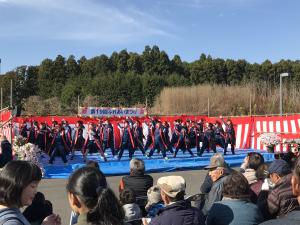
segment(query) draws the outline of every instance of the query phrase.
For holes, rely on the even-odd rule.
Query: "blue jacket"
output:
[[[249,201],[242,200],[238,199],[227,199],[214,203],[207,217],[206,225],[211,225],[253,225],[261,223],[263,221],[263,217],[258,207],[254,204]]]
[[[160,211],[159,212],[157,216],[153,218],[149,224],[150,225],[204,225],[205,223],[203,214],[196,208],[192,207],[190,201],[184,200],[182,200],[166,206],[165,208]]]

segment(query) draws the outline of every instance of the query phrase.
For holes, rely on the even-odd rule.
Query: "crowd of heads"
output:
[[[270,164],[266,164],[262,155],[256,152],[252,152],[247,155],[240,170],[234,170],[229,167],[221,153],[215,153],[210,160],[210,164],[206,167],[208,174],[203,184],[209,186],[207,193],[202,193],[202,198],[195,200],[193,207],[190,202],[191,198],[185,199],[187,185],[186,180],[181,176],[175,175],[160,177],[155,184],[150,176],[145,173],[145,164],[143,160],[133,159],[129,163],[130,175],[124,176],[118,198],[109,186],[105,176],[101,171],[98,163],[90,160],[85,166],[74,171],[67,181],[66,188],[69,204],[77,220],[82,220],[82,216],[88,224],[106,224],[110,225],[139,224],[187,224],[183,222],[178,222],[193,219],[195,224],[234,224],[238,221],[242,224],[247,224],[259,224],[267,220],[274,219],[276,223],[278,217],[287,217],[299,206],[300,194],[300,160],[295,161],[290,158],[276,159]],[[11,208],[18,208],[29,206],[23,214],[28,221],[42,223],[50,218],[54,224],[60,224],[59,216],[53,214],[52,204],[47,200],[43,194],[37,191],[38,185],[42,178],[41,170],[37,165],[24,161],[11,161],[0,171],[0,206]],[[143,192],[137,191],[137,184],[141,185],[139,189],[144,188]],[[148,179],[150,183],[146,185]],[[223,219],[224,223],[219,222]]]

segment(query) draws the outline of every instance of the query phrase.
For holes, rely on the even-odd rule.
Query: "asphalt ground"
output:
[[[39,191],[45,194],[46,199],[50,200],[52,202],[53,206],[54,213],[61,215],[63,225],[68,225],[71,211],[68,201],[65,187],[67,180],[63,179],[43,179],[40,183],[39,187]],[[154,179],[154,184],[156,184],[157,179],[162,176],[175,175],[179,175],[185,178],[187,186],[186,193],[188,195],[196,194],[199,193],[200,186],[205,178],[207,171],[203,170],[192,170],[188,171],[183,171],[163,173],[156,173],[150,174]],[[118,187],[119,182],[122,176],[111,176],[106,178],[111,189],[115,192],[117,198],[119,194]]]

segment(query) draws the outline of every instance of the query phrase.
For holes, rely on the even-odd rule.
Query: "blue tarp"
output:
[[[173,157],[170,153],[168,154],[169,160],[164,160],[161,155],[156,155],[149,159],[144,156],[139,152],[135,152],[135,158],[140,158],[145,161],[146,171],[149,173],[167,172],[179,170],[186,170],[201,169],[209,164],[210,158],[213,153],[204,153],[202,157],[191,157],[187,151],[184,155],[182,152],[178,152],[177,158],[173,158]],[[44,166],[45,170],[45,178],[68,178],[71,173],[75,170],[85,165],[81,153],[76,153],[74,160],[68,160],[68,165],[64,165],[60,157],[57,157],[53,165],[49,165],[48,162],[49,158],[47,157],[42,158],[41,161]],[[107,152],[108,154],[107,158],[109,162],[104,162],[100,157],[98,153],[88,155],[88,160],[93,160],[97,161],[100,165],[101,169],[105,175],[109,176],[129,174],[129,162],[128,153],[125,152],[123,157],[120,162],[117,159],[113,158],[108,148]],[[231,155],[229,152],[225,157],[226,162],[231,166],[240,166],[248,152],[252,152],[256,150],[245,150],[237,149],[235,155]],[[264,157],[266,162],[270,162],[274,160],[274,154],[265,152],[259,151]],[[196,149],[193,149],[193,151],[196,156]],[[221,149],[218,150],[222,153]]]

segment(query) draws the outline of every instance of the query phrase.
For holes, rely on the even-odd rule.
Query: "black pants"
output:
[[[215,140],[209,140],[206,138],[203,139],[203,144],[200,150],[200,152],[198,152],[198,156],[202,156],[203,152],[206,150],[212,149],[214,153],[216,153],[216,149]]]
[[[145,145],[144,150],[147,151],[150,146],[153,142],[152,137],[149,137],[148,135]]]
[[[224,150],[225,148],[225,141],[223,137],[222,136],[220,137],[216,137],[215,142],[216,145],[220,145]]]
[[[86,152],[84,152],[85,157],[87,154],[88,153],[92,153],[99,152],[101,156],[105,159],[106,159],[106,158],[103,151],[101,145],[97,142],[96,144],[96,140],[90,140],[88,143]]]
[[[123,155],[124,150],[127,149],[128,149],[129,153],[129,158],[131,159],[134,153],[133,147],[131,143],[130,142],[130,141],[126,142],[122,142],[120,151],[119,152],[119,159],[121,159]]]
[[[140,149],[143,155],[145,155],[145,151],[144,147],[142,143],[142,140],[138,139],[137,138],[135,143],[136,147],[134,151],[136,151],[138,147]]]
[[[59,152],[62,159],[64,163],[67,163],[66,154],[65,147],[62,145],[55,145],[55,146],[51,154],[51,156],[49,162],[51,164],[52,164],[55,158],[55,156],[57,153],[58,152]]]
[[[114,144],[113,140],[109,141],[103,141],[103,145],[102,143],[103,148],[103,152],[105,152],[107,148],[110,148],[113,156],[115,156],[115,151]]]
[[[188,151],[191,155],[191,156],[195,156],[194,155],[189,146],[188,146],[183,142],[184,143],[179,143],[175,150],[174,157],[176,157],[179,150],[180,148],[184,153],[184,151]]]
[[[224,150],[224,154],[228,153],[227,152],[228,144],[231,144],[231,150],[232,154],[235,154],[235,140],[233,140],[229,138],[227,139],[226,140]]]
[[[153,147],[150,151],[149,153],[149,157],[151,157],[153,154],[155,150],[156,148],[157,150],[162,152],[163,157],[166,157],[166,151],[165,147],[162,142],[155,142]]]

